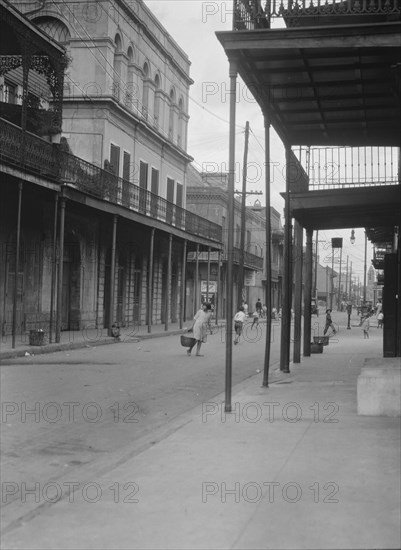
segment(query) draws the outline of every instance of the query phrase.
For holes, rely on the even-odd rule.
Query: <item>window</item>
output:
[[[139,198],[139,211],[146,214],[147,198],[148,173],[148,164],[140,160],[139,187],[140,185]]]
[[[128,152],[124,151],[123,158],[123,176],[122,174],[123,179],[122,186],[122,204],[127,207],[131,206],[130,205],[130,183],[131,156]]]
[[[183,185],[179,183],[177,183],[176,200],[176,204],[178,208],[176,210],[176,225],[178,226],[182,226],[182,216],[183,212],[181,209],[183,205]]]
[[[156,218],[158,214],[158,205],[159,183],[159,172],[156,168],[152,168],[151,177],[151,203],[150,208],[152,217]]]
[[[174,193],[175,183],[173,179],[169,178],[167,178],[167,196],[166,215],[166,219],[167,223],[172,223],[174,214]]]
[[[154,106],[154,126],[158,128],[159,120],[159,105],[160,101],[159,98],[160,82],[160,78],[158,74],[156,74],[155,79],[155,85]]]
[[[117,146],[111,143],[110,148],[110,171],[117,176],[119,176],[120,156],[120,147]]]

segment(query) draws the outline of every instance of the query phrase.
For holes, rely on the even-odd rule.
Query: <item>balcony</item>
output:
[[[23,133],[21,129],[5,120],[0,118],[0,161],[30,174],[37,175],[57,183],[63,183],[71,186],[84,193],[97,199],[121,206],[150,218],[161,221],[172,227],[219,242],[222,240],[222,227],[180,207],[134,184],[62,150],[59,145],[54,145],[28,132]]]
[[[275,19],[283,18],[287,27],[305,26],[353,24],[386,21],[395,21],[400,19],[400,0],[345,0],[340,2],[333,0],[269,0],[265,2],[258,0],[234,0],[234,30],[247,30],[271,28]]]
[[[264,261],[263,257],[258,256],[252,253],[245,251],[244,254],[244,268],[256,271],[262,271],[263,269]],[[210,255],[206,252],[199,252],[198,257],[198,262],[208,262],[209,258],[211,263],[217,263],[219,259],[218,253],[211,251]],[[233,259],[234,265],[239,265],[240,261],[240,249],[234,246],[233,255]],[[188,254],[188,261],[196,261],[196,252],[192,252]],[[226,262],[228,258],[228,254],[224,250],[221,254],[220,261]]]
[[[0,161],[33,175],[44,177],[54,182],[59,182],[59,161],[57,148],[45,140],[28,132],[22,132],[21,128],[1,118],[0,119]]]
[[[305,190],[323,190],[400,185],[400,180],[398,148],[392,147],[328,147],[296,148],[294,154],[299,162],[309,173],[308,183]],[[300,177],[301,170],[299,166],[290,182],[295,184],[295,179]]]

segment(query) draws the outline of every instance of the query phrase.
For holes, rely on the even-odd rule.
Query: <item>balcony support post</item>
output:
[[[294,238],[293,261],[295,272],[294,308],[294,336],[293,359],[293,363],[301,363],[301,335],[302,331],[301,327],[302,313],[302,274],[303,252],[302,248],[303,234],[303,229],[299,222],[295,221],[294,224]]]
[[[117,215],[113,215],[112,241],[111,256],[110,281],[110,287],[109,308],[108,331],[108,336],[113,336],[112,332],[112,328],[114,316],[114,304],[115,282],[115,271],[116,249],[117,220]]]
[[[198,310],[198,292],[199,266],[199,244],[197,244],[196,248],[196,252],[195,273],[194,290],[193,311],[193,316],[194,318],[195,314]]]
[[[170,303],[171,289],[172,275],[171,277],[172,265],[172,234],[170,234],[169,237],[168,255],[167,268],[167,282],[165,308],[165,331],[168,331],[169,321]]]
[[[313,229],[306,229],[305,269],[304,303],[304,318],[303,353],[304,357],[309,357],[311,354],[311,310],[312,288],[312,245]]]
[[[209,292],[210,274],[210,247],[208,247],[207,260],[207,283],[206,298],[206,302],[209,303]]]
[[[17,218],[16,238],[15,261],[15,276],[13,296],[12,324],[12,348],[15,349],[16,335],[17,307],[18,287],[18,280],[20,264],[20,245],[21,223],[22,197],[23,185],[23,181],[19,179],[18,184],[18,195]]]
[[[236,61],[230,59],[229,72],[230,81],[229,102],[230,107],[229,126],[229,155],[228,178],[228,200],[227,215],[228,219],[227,252],[227,269],[226,292],[226,333],[225,337],[226,347],[225,376],[225,412],[232,412],[231,398],[232,392],[232,348],[233,312],[233,257],[234,251],[233,247],[234,243],[234,193],[235,171],[235,142],[236,120],[236,91],[238,70]]]
[[[286,144],[286,181],[285,204],[284,250],[283,298],[281,332],[280,355],[280,370],[285,373],[289,373],[290,351],[291,321],[291,306],[292,284],[291,270],[292,266],[291,257],[291,245],[292,235],[290,207],[290,177],[291,149],[290,145]]]
[[[265,301],[267,309],[264,366],[263,386],[268,387],[268,382],[270,363],[271,339],[271,322],[272,300],[272,294],[271,245],[271,218],[270,195],[270,180],[271,176],[270,171],[270,119],[266,111],[264,114],[265,138],[265,198],[266,202],[265,213],[265,268],[266,278]]]
[[[57,249],[57,232],[58,210],[58,204],[59,196],[57,192],[55,195],[54,217],[53,238],[52,262],[51,273],[50,305],[49,330],[49,343],[53,343],[53,328],[54,318],[53,320],[54,312],[54,295],[56,276]]]
[[[215,324],[218,325],[218,318],[220,314],[221,304],[222,304],[221,295],[221,287],[222,289],[221,280],[221,252],[220,250],[218,251],[217,260],[218,264],[217,269],[217,281],[216,296],[215,317]]]
[[[56,332],[55,339],[56,343],[59,343],[61,338],[61,330],[62,308],[63,273],[64,244],[65,223],[65,219],[66,199],[62,194],[60,201],[60,216],[59,239],[58,271],[57,303],[56,320]]]
[[[180,309],[179,328],[182,329],[183,327],[183,323],[186,319],[185,309],[186,287],[186,273],[187,251],[187,240],[184,240],[182,257],[181,276],[181,282],[180,305]]]
[[[154,250],[154,243],[155,229],[153,228],[151,229],[150,242],[149,257],[148,264],[147,299],[147,321],[148,323],[147,332],[151,334],[152,318],[152,306],[153,284],[153,272]]]

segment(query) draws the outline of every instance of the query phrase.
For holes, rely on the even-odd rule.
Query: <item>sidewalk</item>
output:
[[[133,342],[146,339],[181,334],[192,325],[192,320],[188,319],[183,324],[183,328],[179,329],[179,323],[169,323],[167,331],[164,324],[152,325],[149,333],[147,325],[137,325],[129,327],[122,327],[121,332],[120,341],[108,335],[108,331],[104,328],[83,329],[79,331],[61,331],[60,343],[47,343],[42,346],[35,346],[29,345],[29,334],[17,335],[14,350],[12,347],[12,339],[11,335],[3,336],[0,341],[0,360],[9,358],[26,356],[26,354],[35,355],[51,353],[58,351],[103,345],[114,344],[119,341],[126,342]],[[212,323],[212,327],[218,326],[219,327],[225,326],[225,320],[221,318],[216,326],[214,319]],[[267,321],[264,319],[260,319],[261,324]]]
[[[11,335],[3,336],[0,342],[0,360],[8,358],[24,356],[28,353],[32,355],[36,355],[55,352],[63,350],[111,344],[118,342],[115,338],[108,336],[107,329],[102,328],[84,329],[80,331],[61,331],[61,341],[58,343],[48,343],[43,346],[33,346],[29,345],[29,334],[19,335],[16,338],[16,347],[12,349],[12,339]],[[134,326],[121,328],[121,334],[120,341],[133,341],[177,334],[184,332],[184,328],[191,326],[191,321],[189,320],[183,324],[183,329],[179,329],[179,323],[170,323],[166,332],[164,324],[152,325],[150,334],[147,325]]]
[[[360,329],[346,330],[344,324],[322,354],[316,354],[291,367],[291,373],[280,377],[267,388],[261,387],[262,373],[233,388],[232,413],[224,413],[224,394],[183,415],[172,424],[166,437],[152,445],[151,440],[141,453],[120,457],[117,449],[114,466],[88,480],[98,493],[84,493],[81,485],[55,503],[44,502],[40,512],[23,520],[3,536],[3,547],[9,549],[147,549],[252,549],[359,549],[400,548],[400,418],[357,416],[356,382],[365,358],[382,357],[382,335],[380,330],[372,328],[369,340],[364,340]]]

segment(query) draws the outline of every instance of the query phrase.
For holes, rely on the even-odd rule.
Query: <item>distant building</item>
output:
[[[188,169],[187,196],[187,208],[207,219],[222,226],[224,247],[222,253],[214,253],[209,255],[205,252],[198,255],[198,268],[195,254],[191,255],[192,264],[188,268],[191,280],[198,281],[194,293],[194,300],[202,300],[207,299],[204,290],[207,280],[208,263],[210,263],[210,274],[209,278],[210,292],[208,298],[217,302],[218,314],[224,316],[226,303],[227,233],[227,203],[228,173],[200,173],[191,164]],[[265,302],[265,239],[265,208],[257,206],[246,206],[245,213],[244,282],[242,293],[242,299],[248,303],[249,311],[253,311],[258,298]],[[272,306],[279,309],[281,302],[281,281],[283,232],[279,213],[271,207],[272,243]],[[240,252],[241,234],[241,199],[237,198],[234,202],[234,256],[233,291],[235,306],[237,306],[239,265],[241,256]],[[187,301],[187,309],[191,305]]]

